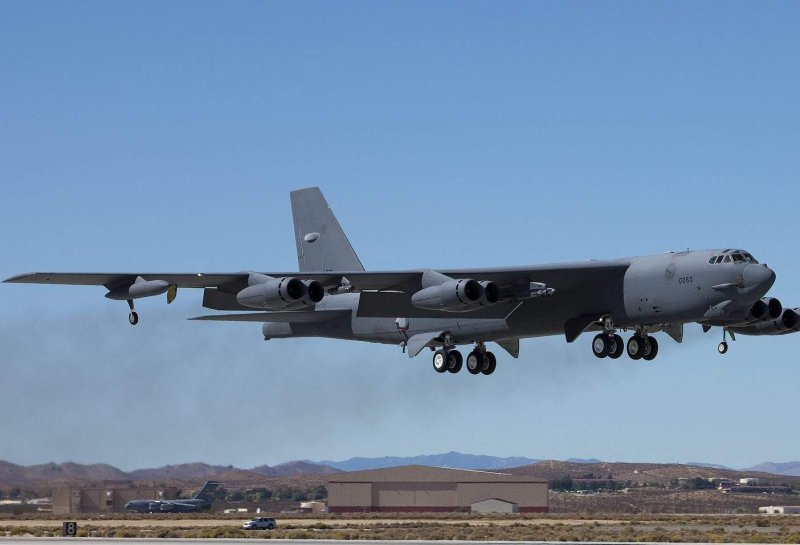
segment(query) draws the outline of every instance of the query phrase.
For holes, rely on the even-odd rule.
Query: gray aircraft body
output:
[[[625,351],[631,359],[653,360],[660,346],[652,333],[663,332],[680,344],[685,323],[700,323],[705,331],[718,326],[724,332],[717,351],[727,352],[727,335],[775,335],[800,331],[800,309],[783,307],[777,299],[765,296],[775,281],[775,273],[745,250],[731,249],[673,252],[650,256],[519,267],[443,270],[365,271],[319,188],[309,188],[290,192],[299,267],[297,272],[172,273],[31,273],[12,277],[5,282],[104,286],[107,298],[128,301],[130,324],[139,323],[133,300],[167,293],[167,302],[174,300],[178,288],[203,288],[203,307],[227,313],[201,316],[194,320],[261,322],[264,338],[323,337],[398,345],[412,358],[428,347],[433,353],[433,367],[438,372],[458,372],[464,363],[471,374],[492,374],[497,359],[485,344],[492,341],[517,358],[520,338],[563,335],[570,344],[586,331],[596,332],[590,347],[595,356],[618,358]],[[460,345],[474,346],[465,359],[456,347]],[[631,331],[626,344],[618,332]]]
[[[160,500],[133,500],[126,503],[124,507],[126,511],[145,513],[184,513],[205,511],[210,509],[213,500],[214,494],[221,483],[214,481],[208,481],[200,491],[192,499]]]

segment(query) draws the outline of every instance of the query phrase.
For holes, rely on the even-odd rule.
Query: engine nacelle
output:
[[[768,316],[769,310],[768,306],[763,300],[759,300],[755,302],[746,316],[744,322],[749,323],[754,322],[760,320],[766,316]]]
[[[451,279],[440,284],[422,289],[412,295],[412,304],[418,308],[456,312],[466,312],[484,306],[489,306],[498,302],[500,297],[499,289],[494,282],[486,281],[481,282],[471,279]]]
[[[237,303],[252,308],[272,310],[287,310],[312,306],[321,301],[325,293],[324,287],[319,281],[303,281],[292,277],[274,278],[259,274],[251,274],[249,281],[250,285],[237,294]]]
[[[764,297],[754,303],[746,315],[741,320],[737,320],[735,324],[730,324],[730,327],[745,327],[751,325],[755,325],[761,322],[766,322],[774,320],[780,317],[783,311],[782,305],[778,299],[769,297]]]
[[[759,301],[766,305],[767,309],[766,315],[762,318],[766,320],[771,319],[775,319],[780,318],[784,310],[780,301],[777,298],[765,297]]]
[[[734,333],[739,334],[760,336],[761,335],[775,335],[795,332],[800,331],[800,309],[796,308],[792,309],[784,309],[776,319],[772,319],[740,327],[730,328]]]

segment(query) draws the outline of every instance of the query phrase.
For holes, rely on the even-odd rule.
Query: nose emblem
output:
[[[673,262],[666,268],[665,273],[665,280],[667,283],[671,282],[674,278],[676,274],[676,266]]]
[[[740,275],[737,280],[736,285],[736,287],[741,289],[745,287],[745,284],[744,279],[742,275]]]

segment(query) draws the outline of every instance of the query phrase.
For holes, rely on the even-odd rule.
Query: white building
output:
[[[768,506],[759,508],[759,513],[774,514],[800,514],[800,506]]]

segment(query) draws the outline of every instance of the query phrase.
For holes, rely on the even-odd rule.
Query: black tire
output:
[[[466,359],[466,366],[469,373],[475,375],[480,374],[484,365],[484,359],[483,354],[476,350],[471,352]]]
[[[720,355],[725,354],[728,350],[728,343],[724,341],[718,345],[718,351]]]
[[[625,344],[621,336],[616,334],[611,337],[612,341],[612,350],[609,351],[608,357],[614,359],[618,359],[622,355],[625,350]]]
[[[274,530],[276,526],[271,524],[267,526],[267,530]]]
[[[451,350],[448,354],[448,371],[451,373],[457,373],[461,370],[463,363],[463,357],[461,353],[457,350]]]
[[[485,354],[485,361],[481,373],[485,375],[491,375],[495,371],[496,367],[496,358],[493,353],[487,351]]]
[[[634,335],[628,340],[626,348],[628,355],[632,360],[637,360],[641,359],[644,351],[644,345],[643,338],[638,335]]]
[[[592,342],[592,351],[597,358],[604,358],[608,356],[611,346],[610,341],[608,337],[604,332],[595,336]]]
[[[447,372],[448,368],[448,353],[444,350],[438,350],[434,352],[433,359],[433,366],[435,371],[439,373]]]
[[[658,354],[658,350],[659,346],[657,341],[653,336],[648,336],[647,339],[650,349],[644,356],[643,354],[643,359],[650,361],[654,360]]]
[[[134,311],[131,311],[129,315],[129,323],[132,325],[137,325],[139,320],[138,314]]]

